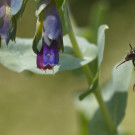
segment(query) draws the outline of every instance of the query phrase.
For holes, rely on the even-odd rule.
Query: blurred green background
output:
[[[12,72],[0,65],[0,135],[79,135],[80,129],[80,123],[78,118],[79,116],[73,101],[75,93],[80,90],[85,90],[88,88],[87,81],[85,77],[81,72],[81,70],[73,71],[67,71],[54,76],[44,76],[29,74],[26,72],[21,74]],[[94,33],[99,25],[104,23],[108,25],[109,29],[106,33],[106,43],[104,59],[102,65],[101,80],[101,84],[103,84],[110,78],[111,74],[112,67],[125,56],[127,50],[129,50],[128,41],[135,45],[135,14],[134,9],[135,5],[135,1],[131,0],[104,0],[100,1],[96,0],[69,0],[68,2],[72,21],[75,27],[87,28],[83,30],[83,35],[85,35],[87,39],[94,42],[97,41],[93,38]],[[34,34],[36,22],[35,12],[36,6],[33,0],[28,0],[28,4],[21,20],[18,24],[17,36],[22,37],[28,38],[32,38]],[[135,79],[131,80],[131,87],[129,88],[128,105],[127,103],[126,115],[122,123],[122,126],[133,135],[135,134],[135,127],[134,129],[135,119],[134,115],[135,111],[135,105],[134,107],[135,98],[135,94],[132,90],[132,86]]]

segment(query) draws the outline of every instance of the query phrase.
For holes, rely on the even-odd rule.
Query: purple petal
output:
[[[44,39],[45,44],[48,46],[50,46],[52,42],[53,41],[49,39],[47,34],[43,28],[42,33],[42,39]]]
[[[41,50],[40,51],[40,53],[38,50],[37,57],[37,68],[42,69],[44,70],[43,61],[43,46]]]
[[[56,41],[52,41],[51,45],[49,46],[46,45],[43,39],[43,62],[45,66],[48,65],[53,66],[59,64],[59,60],[58,45],[58,41],[54,40]]]
[[[10,15],[5,15],[4,20],[0,22],[0,36],[5,39],[8,44],[9,41],[9,33],[11,29],[12,25],[11,20],[9,16]]]
[[[10,4],[11,14],[12,16],[16,14],[21,8],[23,3],[23,0],[11,0]]]
[[[0,19],[4,16],[6,9],[5,5],[3,1],[0,1]]]
[[[8,5],[10,8],[11,14],[12,16],[16,14],[21,8],[23,3],[23,0],[4,0]]]
[[[38,50],[37,57],[37,68],[38,68],[42,70],[50,69],[50,70],[54,67],[49,64],[45,65],[44,66],[43,59],[43,46],[40,52]]]
[[[62,34],[62,28],[59,16],[57,11],[56,6],[55,4],[51,4],[49,5],[48,5],[44,11],[43,18],[43,23],[45,31],[46,32],[49,39],[54,40],[58,39],[59,35]]]

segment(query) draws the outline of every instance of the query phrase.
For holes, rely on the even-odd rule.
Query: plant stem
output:
[[[105,104],[101,95],[100,91],[98,89],[94,91],[95,96],[98,102],[102,113],[105,119],[107,124],[110,131],[112,132],[116,129],[114,124],[111,118],[107,108]]]
[[[69,37],[71,41],[72,45],[73,48],[76,56],[80,58],[83,58],[83,56],[81,52],[76,39],[74,33],[72,29],[71,30],[69,33]],[[93,76],[92,75],[91,71],[89,69],[88,65],[85,65],[82,67],[83,71],[87,74],[85,74],[87,78],[89,84],[91,84]]]
[[[111,132],[115,130],[115,126],[111,118],[107,108],[104,102],[100,92],[99,90],[96,90],[95,89],[94,94],[100,106],[101,111],[104,117],[109,129]],[[74,51],[76,56],[80,58],[83,58],[83,56],[79,47],[73,31],[71,28],[71,31],[69,33],[69,37],[71,41]],[[88,65],[86,65],[82,67],[83,70],[87,78],[89,85],[93,82],[92,81],[93,77],[90,69]]]

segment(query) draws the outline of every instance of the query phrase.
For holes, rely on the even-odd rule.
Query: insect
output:
[[[127,56],[126,56],[124,61],[120,63],[116,68],[117,70],[117,67],[118,67],[124,63],[130,60],[132,60],[132,62],[135,69],[135,48],[134,50],[131,44],[132,43],[129,43],[129,45],[131,49],[128,53]],[[135,91],[135,83],[133,86],[133,90]]]

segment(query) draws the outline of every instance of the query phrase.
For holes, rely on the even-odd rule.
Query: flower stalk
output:
[[[113,122],[106,106],[104,102],[100,92],[98,88],[97,90],[95,90],[93,94],[94,94],[98,102],[102,113],[104,117],[109,130],[110,130],[110,132],[116,131],[115,130],[115,126]],[[83,58],[83,56],[80,49],[74,34],[73,30],[71,28],[70,34],[69,32],[69,37],[71,41],[72,45],[73,48],[76,56],[80,58]],[[83,71],[85,74],[88,81],[89,86],[92,82],[93,77],[91,71],[92,70],[90,70],[88,65],[86,65],[82,67]]]
[[[69,37],[71,41],[72,45],[73,48],[76,56],[80,58],[83,58],[83,56],[81,52],[76,39],[74,33],[72,29],[71,30],[69,33]],[[82,68],[87,78],[88,83],[91,84],[92,80],[93,77],[91,72],[88,66],[89,65],[84,65]]]
[[[105,118],[106,122],[108,127],[111,132],[115,131],[116,128],[115,125],[112,120],[109,113],[107,108],[105,104],[101,95],[100,91],[98,89],[94,91],[94,94],[100,107],[102,113],[104,118]]]

